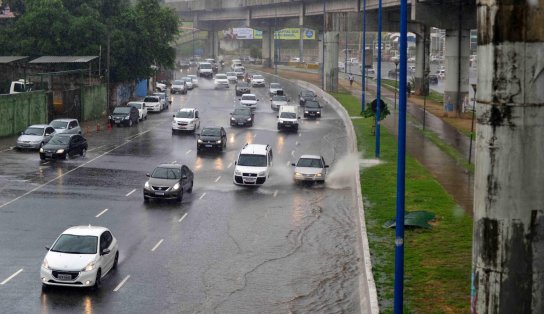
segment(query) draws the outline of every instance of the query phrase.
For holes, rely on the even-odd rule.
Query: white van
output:
[[[212,64],[210,63],[204,62],[200,62],[197,71],[198,76],[201,77],[207,77],[212,78],[213,76],[213,71]]]
[[[277,122],[277,126],[278,130],[289,130],[298,131],[298,125],[299,127],[298,120],[301,118],[298,114],[298,107],[291,105],[281,105],[277,117],[278,118]]]
[[[235,163],[235,167],[233,177],[234,184],[248,186],[258,186],[264,184],[269,176],[273,157],[270,145],[260,144],[246,144],[239,153]]]

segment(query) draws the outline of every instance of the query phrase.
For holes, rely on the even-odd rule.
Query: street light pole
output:
[[[424,83],[423,81],[424,87],[424,103],[423,126],[423,130],[425,130],[426,122],[426,99],[428,92],[429,88],[429,84],[428,79],[429,71],[427,70],[425,70],[424,77]]]
[[[325,42],[326,22],[326,0],[323,0],[323,25],[322,44],[322,89],[325,90]]]
[[[394,101],[394,108],[396,111],[397,107],[397,98],[398,80],[398,74],[397,70],[398,66],[400,60],[396,60],[394,61],[395,67],[395,85],[394,94],[395,92]]]
[[[366,81],[366,76],[367,72],[366,63],[366,0],[363,0],[363,16],[362,20],[363,26],[362,25],[363,30],[362,39],[363,43],[362,44],[362,55],[361,57],[363,66],[362,69],[362,80],[361,89],[362,87],[361,96],[361,113],[365,111],[365,103]],[[371,61],[371,66],[373,62],[374,61]]]
[[[473,98],[473,102],[471,128],[470,138],[469,153],[468,163],[471,164],[472,150],[472,146],[474,135],[473,136],[474,129],[475,111],[476,111],[475,104],[477,88],[477,84],[471,84],[472,87],[474,92]]]

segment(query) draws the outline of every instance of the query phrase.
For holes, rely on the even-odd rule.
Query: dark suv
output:
[[[47,144],[42,147],[39,151],[40,159],[43,160],[47,158],[54,159],[66,159],[69,157],[76,156],[74,155],[79,154],[84,157],[88,148],[87,140],[79,134],[55,134]]]
[[[235,86],[235,90],[236,96],[240,96],[244,94],[251,93],[250,87],[249,83],[243,82],[238,82]]]
[[[138,109],[132,106],[124,106],[120,107],[116,107],[113,111],[109,118],[110,123],[119,126],[123,124],[130,127],[134,124],[137,124],[139,121],[139,113]]]
[[[305,104],[304,113],[304,117],[307,118],[320,118],[321,116],[321,108],[320,104],[316,101],[312,101],[308,100]]]
[[[253,126],[254,122],[254,115],[253,111],[249,108],[235,108],[233,112],[230,113],[231,116],[230,121],[230,125],[233,126],[247,126],[245,125]]]
[[[313,91],[304,90],[299,93],[299,104],[303,106],[304,106],[307,100],[316,100],[317,96],[316,95]]]
[[[222,151],[226,148],[227,143],[226,132],[223,127],[206,127],[198,134],[197,145],[197,153],[207,149],[214,149]]]

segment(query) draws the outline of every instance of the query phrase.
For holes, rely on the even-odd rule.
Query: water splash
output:
[[[359,170],[360,158],[359,153],[351,153],[344,156],[337,161],[332,166],[327,175],[327,187],[336,189],[340,189],[349,187],[353,186],[354,181],[354,173]]]

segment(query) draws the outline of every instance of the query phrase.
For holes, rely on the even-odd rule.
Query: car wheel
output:
[[[44,144],[43,141],[41,144],[40,142],[40,147],[38,148],[43,148]]]
[[[147,120],[147,115],[143,118],[146,120]]]
[[[191,185],[190,186],[187,190],[188,193],[192,193],[193,189],[194,181],[191,181]]]
[[[120,251],[117,251],[115,257],[114,262],[112,266],[112,269],[117,269],[118,264],[119,252]]]
[[[130,127],[132,127],[133,124],[132,119],[130,119],[128,125]]]
[[[46,284],[42,284],[42,289],[41,287],[42,291],[43,292],[47,292],[49,290],[49,286]]]
[[[66,152],[65,152],[62,157],[62,159],[66,160],[70,157],[69,152],[70,151]]]
[[[40,154],[40,158],[41,160],[45,160],[45,156]]]
[[[149,201],[149,197],[144,196],[144,203],[148,203]]]
[[[176,131],[172,129],[172,135],[175,135],[176,133]]]
[[[101,287],[101,269],[98,269],[96,279],[95,278],[95,283],[92,287],[93,290],[96,291]]]
[[[177,202],[180,203],[182,202],[183,198],[183,190],[181,190],[176,199]]]
[[[80,156],[84,157],[85,155],[86,157],[86,153],[87,149],[85,148],[83,148],[80,153]]]

